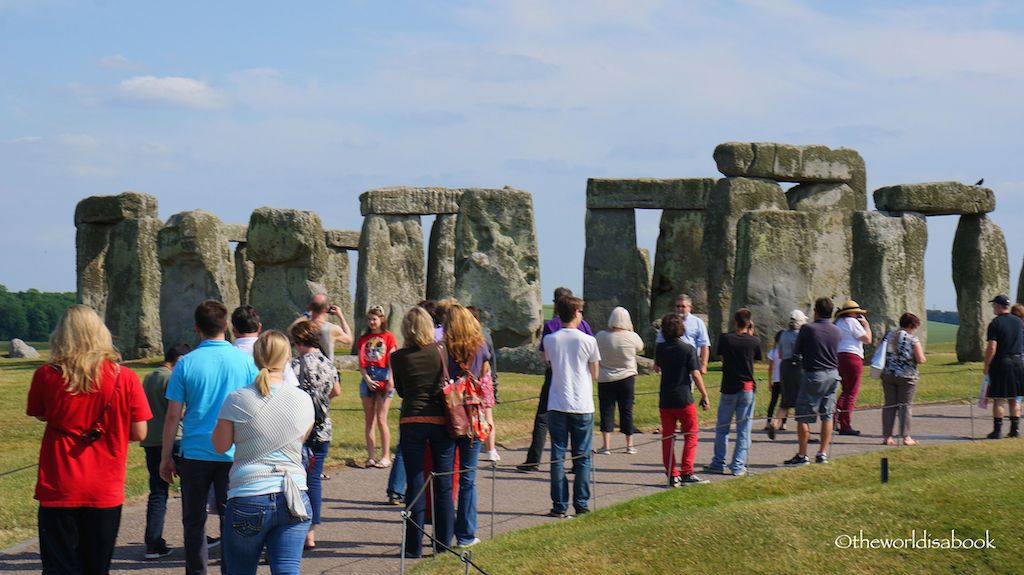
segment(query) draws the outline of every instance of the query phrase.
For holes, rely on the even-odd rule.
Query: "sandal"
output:
[[[896,441],[891,437],[886,437],[883,441],[883,445],[885,445],[889,446],[896,445]]]
[[[392,463],[390,459],[382,459],[375,462],[373,466],[376,468],[380,468],[382,469],[390,467]]]
[[[364,468],[373,468],[378,467],[378,460],[375,459],[371,457],[372,458],[367,458],[363,467]]]
[[[918,441],[914,440],[913,438],[907,437],[902,440],[903,445],[906,446],[914,446],[918,445]]]

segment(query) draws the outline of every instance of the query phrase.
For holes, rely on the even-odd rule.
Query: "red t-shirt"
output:
[[[357,348],[359,351],[359,360],[361,369],[371,366],[375,366],[384,368],[388,367],[388,363],[390,355],[392,349],[396,348],[397,344],[392,332],[387,331],[377,334],[366,334],[360,337],[357,343]]]
[[[119,383],[115,385],[115,364],[108,362],[102,367],[98,392],[73,395],[67,392],[60,371],[50,363],[38,368],[34,374],[28,396],[27,415],[44,417],[47,422],[40,449],[38,474],[35,497],[43,507],[74,507],[111,508],[123,504],[125,496],[124,489],[130,429],[130,422],[148,421],[152,416],[139,377],[131,369],[120,367]],[[93,429],[109,400],[110,406],[100,423],[103,433],[97,441],[90,442],[78,436]],[[116,396],[110,400],[116,388]]]

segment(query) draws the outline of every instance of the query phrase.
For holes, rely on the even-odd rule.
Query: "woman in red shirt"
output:
[[[390,356],[396,349],[396,340],[393,334],[386,329],[386,320],[383,308],[378,305],[370,308],[367,314],[367,329],[357,342],[361,378],[360,385],[360,395],[364,411],[365,424],[364,428],[366,445],[368,456],[367,467],[387,468],[391,465],[390,454],[390,433],[387,420],[394,389],[393,379],[390,368]],[[376,459],[375,428],[379,429],[381,442],[381,457]]]
[[[41,443],[35,498],[39,501],[38,525],[43,573],[108,573],[119,525],[124,493],[128,443],[145,438],[148,421],[152,415],[138,376],[129,369],[119,366],[120,356],[113,345],[111,334],[95,311],[85,305],[73,305],[65,311],[51,337],[51,362],[35,370],[28,396],[27,414],[47,423]]]

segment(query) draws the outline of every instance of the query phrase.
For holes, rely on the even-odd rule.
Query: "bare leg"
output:
[[[1010,417],[1020,417],[1021,413],[1021,406],[1016,398],[1010,398],[1007,400],[1009,409]]]
[[[1004,415],[1004,410],[1002,405],[1003,399],[992,399],[993,413],[993,418],[1002,418]],[[1014,399],[1012,403],[1017,403]]]
[[[494,425],[492,408],[485,408],[485,417],[490,427],[490,432],[486,441],[486,447],[487,451],[494,451],[496,447],[496,429]]]
[[[806,456],[807,454],[807,449],[810,433],[809,428],[809,424],[801,422],[798,422],[797,428],[798,434],[798,454]]]
[[[602,437],[603,445],[604,449],[610,449],[611,432],[602,432]]]
[[[361,398],[364,412],[364,435],[368,457],[372,461],[375,457],[375,442],[374,429],[376,422],[376,413],[374,407],[374,397],[365,397]]]
[[[376,422],[380,432],[381,440],[381,461],[390,461],[390,430],[388,424],[388,412],[393,398],[379,395],[374,398],[376,413]]]
[[[823,422],[821,428],[820,453],[828,453],[829,445],[832,436],[833,428],[833,419],[828,419],[827,421]]]

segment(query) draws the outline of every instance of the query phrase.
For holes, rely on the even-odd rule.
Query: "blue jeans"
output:
[[[318,525],[321,523],[322,491],[322,482],[321,475],[323,471],[324,464],[328,454],[330,445],[330,441],[324,441],[308,440],[305,445],[311,449],[315,458],[315,462],[307,474],[307,480],[308,496],[312,509],[312,525]]]
[[[146,510],[146,522],[144,540],[147,551],[157,551],[166,546],[166,542],[162,536],[165,522],[169,485],[161,479],[159,475],[162,447],[158,446],[144,447],[149,480],[149,493]]]
[[[389,497],[393,495],[404,498],[406,491],[406,474],[401,444],[401,435],[399,439],[389,476],[386,490]]]
[[[555,411],[548,411],[548,424],[551,440],[551,462],[550,472],[552,511],[563,513],[567,512],[569,499],[568,484],[563,462],[570,440],[573,459],[574,480],[573,489],[573,504],[576,512],[589,509],[590,490],[591,446],[593,431],[593,413],[580,414]]]
[[[728,448],[728,438],[733,417],[735,416],[737,429],[736,444],[734,448],[732,460],[729,466],[733,473],[744,471],[746,467],[747,454],[749,449],[754,405],[754,391],[744,391],[736,394],[721,394],[717,417],[715,432],[714,452],[710,467],[720,470],[725,467],[725,459]]]
[[[477,496],[475,488],[476,470],[481,445],[480,441],[460,437],[456,442],[458,449],[459,489],[455,526],[454,531],[456,540],[460,545],[469,543],[476,537],[477,519]]]
[[[443,424],[420,423],[401,423],[400,428],[401,438],[400,442],[407,479],[406,508],[410,516],[405,535],[405,556],[410,557],[420,557],[422,553],[422,539],[426,506],[424,498],[429,496],[429,489],[417,498],[424,485],[423,471],[426,445],[430,444],[433,469],[438,472],[453,471],[455,442],[449,435]],[[451,541],[454,531],[454,507],[452,502],[453,480],[449,474],[435,478],[433,503],[434,517],[434,531],[438,540],[447,543]]]
[[[305,538],[311,524],[310,519],[301,520],[291,516],[283,492],[269,494],[232,498],[228,500],[225,518],[227,524],[222,536],[225,558],[229,561],[227,575],[251,575],[256,573],[262,546],[266,546],[271,572],[275,575],[300,574],[300,565]],[[306,511],[311,512],[308,496],[302,491]]]

